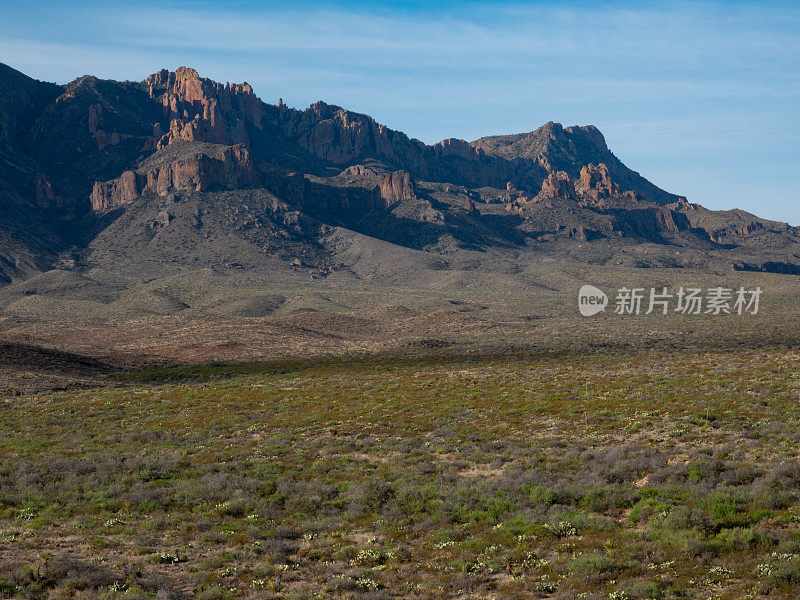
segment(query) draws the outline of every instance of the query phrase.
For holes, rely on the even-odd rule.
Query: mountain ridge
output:
[[[452,137],[429,145],[363,115],[319,100],[303,110],[262,102],[248,83],[218,83],[187,67],[157,71],[141,82],[102,80],[87,74],[63,86],[39,82],[3,65],[0,69],[0,153],[6,157],[0,170],[0,203],[7,209],[0,221],[0,281],[7,285],[58,265],[70,265],[83,274],[97,267],[98,256],[107,271],[127,269],[153,277],[151,248],[175,243],[169,259],[185,266],[243,264],[235,252],[249,256],[248,268],[258,269],[258,261],[277,258],[289,277],[300,265],[324,278],[344,263],[346,239],[358,246],[357,235],[374,237],[390,255],[400,246],[443,258],[474,252],[489,270],[524,257],[582,255],[586,261],[612,265],[717,268],[800,272],[799,230],[742,212],[713,212],[659,188],[628,167],[610,151],[601,132],[591,125],[565,127],[551,121],[528,133],[484,137],[470,142]],[[633,251],[644,243],[654,247],[647,256]],[[182,247],[208,246],[202,257]],[[135,219],[123,218],[138,205]],[[133,231],[118,230],[124,221]],[[116,228],[113,236],[101,232]]]

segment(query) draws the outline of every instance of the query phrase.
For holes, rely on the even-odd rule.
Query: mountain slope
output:
[[[789,225],[761,220],[745,212],[712,212],[661,189],[626,167],[608,148],[602,134],[593,126],[564,127],[551,122],[527,134],[485,137],[470,143],[455,138],[428,145],[381,125],[368,116],[317,101],[305,110],[263,103],[248,84],[219,84],[188,68],[158,71],[142,82],[113,82],[86,75],[64,86],[39,83],[3,65],[0,98],[0,201],[6,209],[0,217],[0,284],[19,281],[56,266],[101,279],[119,289],[140,285],[165,273],[204,268],[244,270],[260,277],[359,277],[390,277],[394,282],[427,280],[459,263],[487,271],[514,272],[542,256],[575,258],[592,264],[772,270],[789,273],[800,272],[800,233]],[[395,259],[368,255],[366,247],[378,248]],[[364,235],[381,243],[366,244]]]
[[[588,164],[605,164],[608,168],[611,176],[623,190],[633,190],[660,204],[676,202],[678,197],[659,188],[644,178],[638,173],[626,167],[609,149],[601,132],[593,125],[583,126],[563,127],[557,123],[549,122],[533,132],[522,134],[484,137],[472,142],[472,146],[494,156],[499,156],[508,160],[519,158],[541,159],[546,162],[549,171],[564,171],[572,178],[577,178],[582,168]]]

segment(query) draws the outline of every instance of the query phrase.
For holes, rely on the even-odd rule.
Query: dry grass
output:
[[[470,357],[383,357],[188,367],[128,375],[114,387],[16,397],[6,402],[0,424],[0,572],[5,592],[28,597],[230,597],[317,598],[321,597],[630,598],[796,598],[800,578],[800,470],[798,466],[800,351],[775,348],[767,350],[648,351],[477,355]]]

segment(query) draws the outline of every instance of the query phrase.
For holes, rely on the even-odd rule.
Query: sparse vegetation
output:
[[[650,351],[460,357],[347,359],[180,368],[127,376],[114,387],[15,397],[7,400],[0,423],[0,596],[22,598],[324,598],[328,597],[621,598],[796,598],[800,579],[800,470],[798,463],[800,355],[791,350]]]

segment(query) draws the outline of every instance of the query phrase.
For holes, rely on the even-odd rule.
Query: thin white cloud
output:
[[[270,6],[268,10],[245,10],[206,4],[185,9],[154,6],[65,7],[61,13],[46,11],[28,24],[19,15],[0,21],[0,60],[39,78],[63,82],[88,72],[118,79],[141,79],[159,67],[194,66],[204,75],[223,81],[248,81],[265,101],[275,102],[279,96],[300,109],[318,98],[372,115],[388,125],[430,142],[449,136],[473,138],[488,134],[531,130],[548,120],[599,125],[617,154],[646,176],[653,172],[658,182],[687,194],[687,188],[707,193],[709,187],[694,180],[697,165],[705,165],[709,181],[735,180],[731,173],[746,164],[778,164],[783,156],[796,155],[794,144],[800,125],[797,109],[800,91],[800,7],[788,3],[672,2],[629,8],[585,3],[579,6],[548,3],[472,4],[431,13],[423,10],[299,10]],[[734,203],[745,197],[723,183],[720,193]],[[787,185],[782,202],[795,197]],[[680,185],[682,164],[689,186]],[[800,222],[800,207],[793,210]]]
[[[659,9],[568,9],[543,6],[494,10],[491,19],[479,24],[462,15],[433,20],[424,14],[383,16],[345,11],[310,11],[270,10],[268,15],[257,13],[239,14],[225,10],[163,9],[144,11],[126,8],[109,11],[93,17],[115,34],[120,42],[155,47],[179,47],[240,53],[281,50],[363,54],[364,61],[403,61],[424,54],[436,64],[460,64],[465,57],[479,61],[477,65],[492,64],[500,51],[507,60],[516,56],[609,58],[620,55],[629,62],[655,55],[680,63],[709,66],[708,60],[720,57],[750,65],[761,54],[798,51],[800,41],[790,25],[799,23],[796,15],[770,11],[761,6],[733,9],[729,4],[665,4]],[[783,26],[776,32],[775,22]]]

